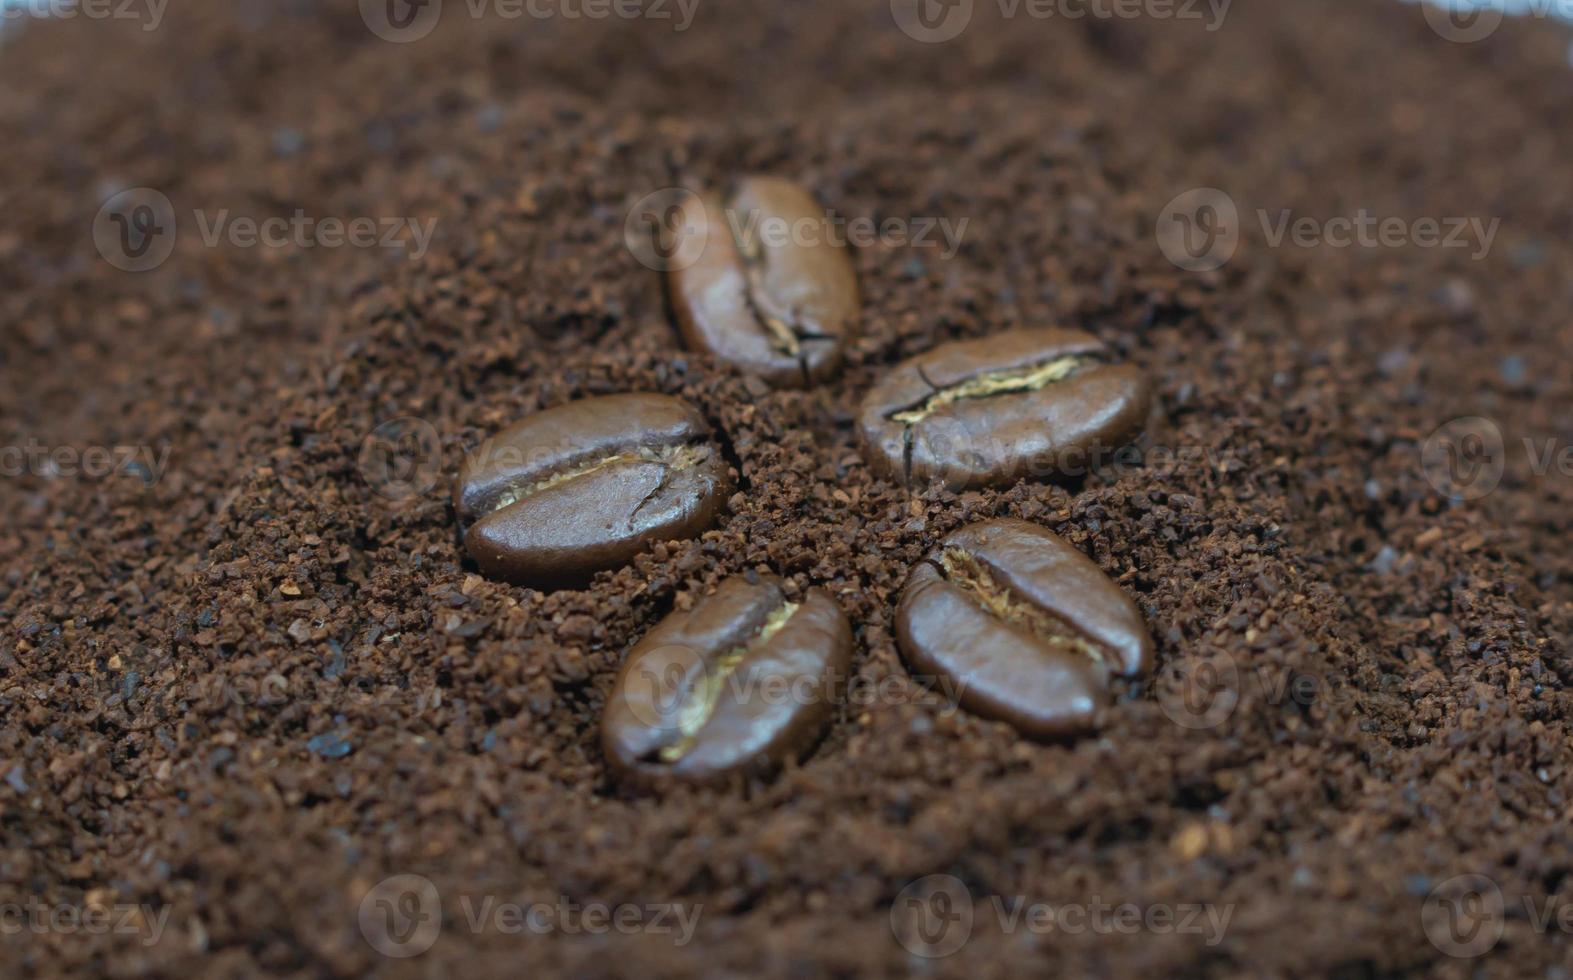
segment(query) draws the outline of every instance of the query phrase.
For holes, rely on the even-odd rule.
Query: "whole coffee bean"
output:
[[[667,395],[643,393],[591,398],[542,411],[485,440],[466,460],[456,483],[454,501],[466,549],[484,574],[539,589],[584,585],[595,572],[624,565],[651,542],[692,537],[713,525],[731,488],[725,458],[711,442],[704,418],[687,403]]]
[[[1149,387],[1135,366],[1108,363],[1106,348],[1092,335],[1066,329],[1032,329],[947,344],[900,364],[865,395],[860,414],[860,434],[876,469],[888,478],[924,483],[937,476],[953,489],[1008,485],[1019,479],[1082,476],[1102,455],[1128,442],[1141,430],[1150,409]]]
[[[897,642],[915,673],[935,680],[976,714],[1006,721],[1028,736],[1053,738],[1095,729],[1108,698],[1110,675],[1137,676],[1150,669],[1153,645],[1134,602],[1089,559],[1050,531],[1022,520],[1000,519],[969,525],[948,536],[911,574],[896,610]]]
[[[687,197],[667,254],[685,255],[684,237],[703,234],[703,247],[691,264],[678,263],[668,273],[669,301],[686,342],[777,386],[802,386],[826,378],[837,366],[861,305],[848,252],[835,239],[826,213],[803,188],[779,178],[751,177],[740,180],[730,192]]]
[[[768,576],[737,576],[724,581],[713,594],[663,620],[630,651],[615,682],[602,716],[602,741],[608,761],[620,779],[645,786],[666,781],[717,782],[736,774],[759,775],[805,753],[823,733],[843,692],[851,661],[853,641],[849,622],[840,607],[821,589],[809,589],[800,603],[788,601],[779,579]]]

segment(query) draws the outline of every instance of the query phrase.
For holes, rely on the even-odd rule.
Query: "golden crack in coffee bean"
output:
[[[897,365],[867,393],[859,413],[859,435],[872,467],[883,475],[909,484],[938,478],[954,490],[1008,485],[1024,478],[1047,479],[1082,476],[1104,456],[1137,436],[1149,413],[1151,398],[1145,379],[1133,365],[1108,363],[1105,347],[1092,335],[1064,329],[1012,330],[992,337],[949,343]]]
[[[711,451],[705,445],[650,447],[642,447],[633,452],[609,456],[594,462],[562,471],[542,480],[520,487],[508,487],[499,494],[494,503],[484,508],[488,512],[499,510],[558,485],[586,476],[612,465],[642,461],[657,463],[667,467],[669,471],[678,471],[690,468],[708,459]]]
[[[1053,359],[1043,364],[1013,371],[989,372],[939,390],[914,409],[895,413],[889,416],[894,421],[910,427],[948,405],[965,400],[986,398],[1006,394],[1039,390],[1045,386],[1072,376],[1078,369],[1095,359],[1083,356],[1072,356]]]
[[[708,427],[698,412],[681,400],[658,394],[627,394],[588,399],[540,412],[491,437],[467,457],[456,484],[454,501],[466,550],[484,573],[523,585],[550,588],[584,585],[595,572],[625,564],[652,542],[693,537],[714,524],[732,485],[722,454],[709,441]]]
[[[1105,653],[1095,644],[1075,633],[1073,625],[1050,614],[1042,608],[1022,600],[997,580],[977,558],[958,546],[943,549],[939,558],[939,565],[947,580],[955,584],[984,608],[1004,621],[1022,625],[1048,645],[1073,651],[1101,665],[1105,664]]]
[[[807,363],[803,359],[801,341],[807,339],[826,339],[823,335],[813,334],[788,313],[787,318],[769,309],[771,303],[765,276],[765,257],[758,241],[738,241],[732,223],[727,221],[728,229],[734,236],[734,243],[744,263],[747,301],[750,309],[761,328],[769,335],[772,345],[783,354],[798,360],[806,383],[809,371]],[[736,198],[730,198],[727,213],[734,213],[734,207],[730,202]]]
[[[700,730],[711,718],[723,687],[754,646],[768,643],[781,629],[799,608],[799,604],[788,602],[771,614],[758,634],[747,645],[737,647],[717,661],[712,668],[705,671],[679,713],[679,742],[660,749],[659,756],[662,762],[677,762],[692,748]]]
[[[741,775],[761,775],[807,752],[832,718],[850,668],[853,641],[846,615],[822,589],[809,589],[799,603],[787,600],[779,578],[746,574],[724,580],[713,594],[665,618],[631,649],[609,694],[601,719],[602,741],[609,765],[622,781],[639,787],[675,782],[715,782]]]

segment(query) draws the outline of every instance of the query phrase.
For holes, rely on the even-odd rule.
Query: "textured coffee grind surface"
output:
[[[1534,470],[1522,444],[1573,438],[1573,225],[1573,90],[1565,31],[1543,20],[1510,21],[1477,45],[1443,42],[1410,4],[1233,5],[1224,22],[1005,19],[983,2],[958,40],[922,45],[895,28],[887,3],[701,3],[686,31],[648,20],[473,19],[456,3],[430,37],[401,46],[371,34],[353,4],[170,5],[156,30],[109,18],[26,23],[0,40],[0,332],[0,446],[142,449],[101,479],[34,464],[0,481],[0,904],[8,909],[4,972],[17,975],[568,976],[1557,976],[1573,946],[1558,924],[1573,867],[1568,637],[1573,631],[1573,477]],[[458,543],[449,490],[467,452],[530,412],[632,390],[678,396],[702,413],[739,481],[715,527],[596,576],[588,589],[543,593],[481,577]],[[1138,605],[1155,645],[1151,676],[1115,682],[1100,731],[1080,740],[1033,742],[913,681],[893,639],[893,611],[908,571],[961,526],[998,517],[1032,521],[1083,552]],[[778,575],[790,603],[822,588],[853,624],[852,689],[806,757],[754,783],[631,794],[608,769],[597,724],[626,652],[664,618],[746,573]],[[717,189],[740,173],[784,176],[842,217],[967,220],[957,249],[887,240],[852,249],[862,310],[836,373],[801,390],[775,389],[681,343],[657,273],[624,245],[625,220],[642,196],[677,185]],[[1072,480],[954,493],[876,476],[855,431],[861,396],[898,363],[947,342],[1048,325],[1085,330],[1149,379],[1156,410],[1145,457]],[[1490,248],[1304,247],[1268,239],[1282,212],[1323,220],[1364,210],[1378,216],[1501,219]],[[427,249],[246,246],[202,233],[225,208],[233,216],[433,220]],[[181,231],[170,258],[152,272],[122,273],[94,251],[93,217],[116,190],[141,185],[171,199]],[[1153,234],[1167,202],[1196,186],[1225,190],[1243,216],[1240,248],[1215,272],[1180,271]],[[1493,419],[1511,448],[1499,487],[1477,500],[1451,502],[1420,467],[1426,437],[1463,415]],[[898,941],[912,883],[936,874],[970,900],[974,925],[959,951],[931,960]],[[387,957],[367,934],[395,874],[430,881],[441,932],[418,957]],[[1222,929],[1011,928],[1014,906],[1229,911]],[[1470,959],[1426,911],[1466,874],[1490,878],[1506,907],[1495,943]],[[144,905],[162,929],[25,928],[32,914]],[[392,432],[436,433],[429,465],[379,470],[367,436]],[[589,929],[565,907],[636,907],[643,930]],[[1225,678],[1223,706],[1187,715],[1186,677]],[[551,908],[543,933],[499,928],[500,905]]]

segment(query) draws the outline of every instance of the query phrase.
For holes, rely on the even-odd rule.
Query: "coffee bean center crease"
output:
[[[803,360],[802,341],[834,339],[824,335],[804,329],[795,311],[782,309],[765,282],[767,256],[756,240],[740,236],[734,222],[728,219],[728,228],[744,266],[747,305],[757,321],[768,336],[772,347],[784,354],[799,359],[806,379],[809,367]],[[735,207],[729,201],[727,211],[729,216],[735,213]]]
[[[689,469],[708,459],[710,451],[705,445],[676,445],[672,446],[645,447],[609,456],[555,473],[543,479],[524,485],[511,486],[501,492],[486,512],[495,512],[552,488],[619,464],[644,462],[662,464],[668,473]]]
[[[946,387],[934,386],[936,391],[915,407],[893,413],[889,417],[892,421],[911,427],[938,411],[956,402],[1038,390],[1071,377],[1096,360],[1088,355],[1069,355],[1036,365],[1014,370],[987,372]]]
[[[962,548],[951,547],[944,550],[939,557],[938,566],[945,578],[959,588],[981,607],[1001,620],[1021,627],[1045,642],[1048,646],[1076,652],[1099,664],[1106,663],[1105,651],[1083,636],[1076,635],[1068,624],[1032,603],[1020,600],[1005,584],[1000,582],[978,558]]]
[[[799,607],[799,603],[785,602],[767,617],[759,632],[748,642],[733,649],[710,664],[692,686],[678,712],[677,723],[679,740],[658,750],[658,758],[663,762],[671,763],[679,761],[691,750],[704,726],[713,716],[722,691],[730,678],[746,659],[750,651],[768,643],[787,623]]]

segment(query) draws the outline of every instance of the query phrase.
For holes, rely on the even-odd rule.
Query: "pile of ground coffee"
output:
[[[1564,368],[1573,254],[1573,88],[1563,30],[1541,21],[1507,22],[1478,43],[1449,40],[1410,4],[1237,5],[1205,16],[1065,17],[1042,5],[973,2],[957,37],[886,3],[760,2],[632,6],[639,16],[571,17],[570,5],[447,4],[437,25],[378,19],[375,3],[147,5],[26,24],[0,39],[0,318],[7,383],[0,386],[0,905],[9,961],[24,973],[693,975],[697,974],[1552,974],[1566,959],[1570,762],[1567,640],[1573,629],[1572,475],[1556,453],[1573,437],[1573,376]],[[740,480],[715,531],[650,551],[582,591],[538,592],[485,579],[463,560],[448,490],[467,450],[528,412],[625,390],[681,395],[718,431]],[[833,596],[855,630],[852,697],[803,764],[754,786],[630,795],[612,780],[595,725],[625,653],[655,622],[750,568]],[[1109,721],[1095,737],[1036,743],[912,683],[893,642],[894,604],[910,567],[963,524],[1020,517],[1065,537],[1135,598],[1156,643],[1152,677],[1118,684]],[[1145,457],[1069,482],[961,492],[904,487],[872,472],[856,438],[858,401],[893,365],[944,342],[1051,324],[1086,330],[1150,377],[1161,420]],[[656,274],[625,243],[625,222],[643,196],[747,173],[784,175],[869,234],[852,243],[863,315],[836,377],[808,390],[775,390],[681,344]],[[383,444],[413,447],[415,466],[389,464]]]

